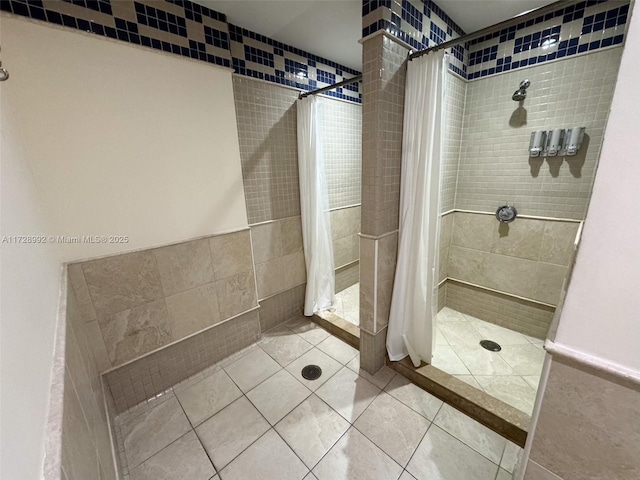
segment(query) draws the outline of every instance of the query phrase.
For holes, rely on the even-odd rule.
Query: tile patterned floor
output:
[[[199,480],[510,480],[520,448],[414,385],[386,367],[373,376],[359,370],[359,352],[303,318],[296,318],[266,333],[259,343],[175,386],[156,398],[119,415],[116,420],[121,457],[126,468],[125,480],[169,479]],[[301,375],[302,366],[313,363],[321,366],[323,374],[317,381],[307,381]],[[526,362],[513,362],[525,370]]]
[[[542,347],[543,341],[475,318],[445,307],[438,314],[436,326],[436,344],[432,364],[436,367],[456,377],[530,415],[532,412],[545,354]],[[478,343],[485,339],[492,340],[500,344],[503,349],[499,352],[491,352],[482,348]]]
[[[333,308],[329,310],[336,315],[353,324],[359,327],[359,283],[357,283],[340,292],[336,293],[336,301]]]

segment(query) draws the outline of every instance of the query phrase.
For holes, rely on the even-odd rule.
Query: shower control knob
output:
[[[511,223],[516,219],[517,215],[517,211],[515,207],[507,205],[505,205],[498,208],[495,215],[498,220],[502,223]]]

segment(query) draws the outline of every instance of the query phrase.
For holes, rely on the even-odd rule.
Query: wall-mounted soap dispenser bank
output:
[[[531,157],[551,157],[561,155],[571,156],[576,155],[582,143],[585,132],[585,127],[574,127],[569,129],[557,129],[546,131],[538,131],[532,132],[530,140],[529,151]]]

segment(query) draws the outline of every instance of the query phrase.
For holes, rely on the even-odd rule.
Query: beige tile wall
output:
[[[289,88],[234,75],[234,95],[247,210],[250,224],[300,215],[299,186],[297,150],[297,129],[296,102],[299,92]],[[323,128],[322,145],[327,158],[327,173],[330,205],[331,209],[360,203],[361,193],[361,150],[362,106],[323,97],[322,120]]]
[[[302,284],[293,288],[260,301],[260,307],[259,314],[261,331],[263,332],[272,328],[296,315],[300,315],[304,306],[306,284]]]
[[[103,393],[103,384],[87,329],[73,288],[68,288],[66,322],[64,400],[62,435],[62,461],[63,479],[76,480],[94,478],[116,480],[116,469],[113,459]]]
[[[448,85],[445,91],[445,112],[446,118],[445,122],[446,128],[443,133],[444,137],[441,173],[442,178],[440,198],[440,212],[444,213],[453,209],[455,205],[455,199],[460,151],[462,138],[464,114],[467,86],[467,82],[448,71]]]
[[[323,151],[326,161],[326,169],[329,203],[331,209],[361,204],[362,154],[362,105],[344,102],[322,97],[322,124],[321,138]]]
[[[102,371],[119,365],[253,308],[257,305],[256,289],[249,229],[238,232],[190,241],[174,245],[104,258],[70,265],[69,270],[70,281],[76,293],[81,311]]]
[[[402,140],[407,48],[385,35],[376,35],[366,40],[363,45],[363,178],[361,222],[361,233],[367,236],[360,238],[360,287],[361,367],[370,373],[374,373],[384,365],[386,354],[385,343],[397,253],[397,230],[398,226]]]
[[[640,444],[640,386],[558,357],[553,357],[531,448],[530,459],[524,480],[545,480],[549,479],[572,480],[592,479],[597,480],[628,480],[640,478],[640,456],[637,449]]]
[[[455,310],[510,329],[541,339],[545,339],[555,311],[554,307],[549,307],[502,294],[448,280],[446,284],[446,306]]]
[[[378,35],[367,40],[363,45],[363,146],[362,233],[375,236],[385,234],[398,228],[402,136],[407,49],[385,35]]]
[[[300,215],[299,184],[297,158],[297,134],[295,102],[299,92],[271,84],[234,75],[233,84],[244,187],[249,224]]]
[[[257,308],[180,341],[172,344],[105,374],[117,413],[121,412],[157,395],[177,383],[252,344],[260,339],[260,321]]]
[[[335,270],[335,287],[336,293],[341,291],[359,282],[360,269],[359,268],[359,262],[357,262]]]
[[[521,218],[510,224],[501,224],[491,215],[457,212],[443,217],[441,239],[444,246],[450,238],[450,247],[440,246],[443,262],[448,248],[446,276],[496,290],[553,305],[557,304],[572,256],[575,238],[579,227],[579,223]],[[450,234],[446,227],[449,221],[447,217],[453,217]],[[441,278],[445,275],[441,267]]]
[[[493,212],[499,206],[507,203],[515,205],[521,214],[578,219],[584,219],[596,170],[605,127],[617,76],[622,48],[618,47],[472,81],[467,84],[467,88],[455,204],[455,208]],[[586,138],[577,156],[529,159],[528,150],[530,134],[535,130],[559,128],[570,128],[576,126],[586,126]],[[527,98],[521,106],[510,98],[525,77],[531,81]]]
[[[306,270],[303,249],[300,216],[296,216],[251,226],[258,293],[258,298],[262,300],[306,283]]]
[[[336,270],[346,265],[359,260],[359,239],[361,212],[360,205],[355,207],[332,210],[330,214],[332,234],[334,258],[334,263]]]

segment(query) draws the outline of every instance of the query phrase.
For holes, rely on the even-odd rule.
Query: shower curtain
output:
[[[435,331],[435,319],[437,312],[439,215],[440,181],[444,92],[448,66],[448,55],[443,51],[436,51],[408,62],[404,113],[398,255],[387,337],[387,348],[390,360],[400,360],[408,355],[417,368],[422,360],[431,363]]]
[[[333,251],[325,164],[320,137],[320,129],[322,109],[322,99],[312,95],[297,101],[297,122],[298,156],[303,242],[307,276],[304,315],[308,316],[331,307],[335,301],[335,287]]]

